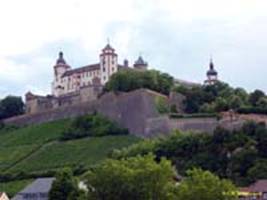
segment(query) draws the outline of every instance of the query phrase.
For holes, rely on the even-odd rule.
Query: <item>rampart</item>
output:
[[[239,126],[244,122],[240,120],[233,122],[229,120],[227,121],[223,120],[219,121],[215,118],[202,118],[180,119],[171,119],[167,116],[162,115],[158,112],[155,104],[158,97],[165,98],[168,103],[168,97],[152,91],[144,89],[140,89],[135,91],[127,93],[107,93],[95,100],[69,106],[62,106],[55,109],[50,109],[37,113],[33,113],[7,119],[4,122],[8,124],[13,124],[21,126],[25,125],[36,124],[67,118],[71,118],[95,112],[98,112],[117,122],[122,126],[129,129],[132,134],[143,137],[153,137],[160,134],[168,134],[174,129],[178,129],[186,131],[190,130],[211,133],[219,125],[232,129]]]

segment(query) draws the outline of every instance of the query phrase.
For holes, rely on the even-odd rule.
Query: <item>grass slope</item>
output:
[[[30,126],[8,131],[0,130],[0,174],[9,173],[13,174],[20,172],[30,173],[51,170],[61,168],[68,166],[74,167],[80,165],[87,167],[97,164],[106,158],[111,151],[111,150],[126,147],[140,140],[140,139],[130,135],[112,136],[108,136],[82,139],[63,142],[59,141],[62,132],[70,122],[70,120],[62,120],[60,121]],[[0,191],[6,191],[12,196],[30,182],[30,180],[21,180],[19,181],[14,181],[6,183],[0,183]]]
[[[17,172],[22,170],[25,171],[44,171],[44,170],[61,168],[67,166],[83,165],[86,166],[94,165],[106,158],[112,149],[116,149],[128,146],[138,140],[134,137],[130,136],[104,136],[106,137],[88,138],[82,139],[69,141],[65,142],[56,142],[43,147],[41,149],[13,167],[7,172]]]
[[[17,192],[22,190],[23,189],[34,180],[30,179],[26,179],[28,180],[23,180],[13,181],[5,183],[0,183],[0,191],[5,191],[7,194],[9,198],[13,197]]]

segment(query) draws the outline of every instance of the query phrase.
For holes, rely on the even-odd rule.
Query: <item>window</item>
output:
[[[105,66],[103,69],[103,72],[105,72]]]

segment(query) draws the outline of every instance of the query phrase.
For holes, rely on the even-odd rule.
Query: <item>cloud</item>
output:
[[[49,93],[53,74],[53,66],[59,50],[63,50],[67,60],[73,67],[77,67],[98,61],[99,52],[105,44],[108,37],[118,53],[120,62],[127,57],[132,63],[140,53],[149,61],[150,65],[160,70],[169,72],[179,78],[200,82],[205,78],[205,73],[208,63],[210,54],[212,54],[221,79],[226,81],[235,86],[242,86],[250,90],[261,88],[267,92],[266,80],[264,76],[267,72],[266,66],[267,62],[264,54],[267,49],[266,35],[267,31],[266,1],[260,0],[204,0],[200,1],[192,0],[116,0],[112,1],[102,0],[95,1],[91,0],[48,0],[44,1],[28,0],[11,0],[0,2],[0,22],[1,26],[0,43],[0,97],[9,94],[23,95],[28,89],[43,94]]]

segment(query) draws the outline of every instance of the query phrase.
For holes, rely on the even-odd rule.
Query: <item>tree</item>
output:
[[[250,182],[253,182],[260,179],[266,179],[267,177],[267,161],[266,159],[263,159],[256,161],[254,165],[248,170],[248,177]]]
[[[174,184],[175,171],[172,167],[170,162],[163,158],[159,163],[155,162],[152,153],[143,157],[139,156],[120,160],[107,160],[99,166],[89,172],[86,176],[87,187],[89,188],[89,195],[90,199],[104,200],[125,200],[123,199],[132,200],[147,200],[152,199],[156,200],[165,199],[172,199],[172,191]]]
[[[77,182],[74,178],[72,173],[71,170],[66,168],[58,173],[56,176],[56,180],[53,182],[52,187],[49,193],[49,200],[67,200],[72,194],[73,193],[77,193],[78,189]]]
[[[226,111],[229,107],[228,108],[228,104],[226,100],[227,99],[221,98],[223,97],[218,97],[215,102],[215,109],[217,112]]]
[[[160,93],[168,95],[174,83],[174,79],[170,75],[154,70],[141,71],[129,70],[122,70],[112,75],[110,79],[106,84],[105,87],[105,91],[118,91],[127,92],[138,89],[143,88],[151,89]]]
[[[256,106],[262,109],[266,109],[267,111],[267,97],[262,97],[257,101]]]
[[[187,176],[181,183],[178,188],[177,193],[177,199],[180,200],[232,200],[237,199],[235,186],[229,181],[227,180],[221,180],[210,172],[208,171],[204,171],[200,169],[195,169],[187,171]]]
[[[230,100],[229,105],[230,108],[236,110],[241,107],[242,107],[243,102],[242,101],[240,97],[236,95],[232,95],[234,96],[231,96]]]
[[[249,97],[249,101],[251,105],[256,106],[258,101],[259,101],[259,99],[265,96],[265,93],[263,91],[259,90],[255,90],[255,91],[251,93]]]
[[[7,96],[7,97],[2,100],[1,99],[0,106],[0,119],[8,118],[14,116],[19,115],[24,113],[24,104],[21,97],[11,96]]]

